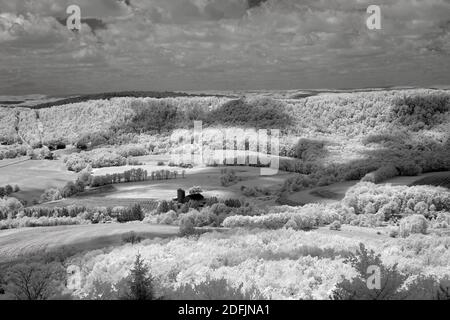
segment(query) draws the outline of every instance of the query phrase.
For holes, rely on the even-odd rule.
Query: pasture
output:
[[[20,162],[8,160],[0,160],[0,187],[8,184],[20,186],[21,191],[14,195],[19,199],[24,200],[30,204],[35,199],[39,199],[40,196],[46,189],[55,187],[59,188],[64,186],[67,182],[75,180],[77,175],[75,173],[68,171],[61,160],[25,160]]]

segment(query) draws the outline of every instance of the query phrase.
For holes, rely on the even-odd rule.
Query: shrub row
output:
[[[0,220],[0,230],[5,229],[9,229],[29,227],[41,227],[50,226],[69,225],[73,225],[84,224],[89,223],[89,221],[82,219],[78,217],[41,217],[37,218],[33,217],[24,217],[20,218],[10,219],[4,220]]]
[[[291,228],[295,230],[307,230],[315,228],[319,226],[329,224],[335,221],[342,219],[341,215],[334,209],[321,205],[308,205],[300,208],[291,208],[285,207],[283,212],[266,214],[261,216],[232,216],[225,219],[222,226],[229,228],[243,227],[246,228],[278,229],[285,228]]]
[[[137,221],[143,220],[144,214],[140,205],[135,203],[134,205],[127,207],[120,206],[116,207],[98,207],[92,208],[81,206],[72,205],[64,207],[29,207],[23,208],[23,206],[17,207],[9,210],[7,215],[1,214],[1,218],[5,220],[15,220],[25,218],[33,218],[38,219],[43,217],[52,218],[72,218],[90,222],[93,223],[100,223],[112,221],[120,222]],[[33,220],[23,220],[24,221],[35,221]]]
[[[78,172],[84,169],[89,165],[93,168],[98,168],[116,166],[122,166],[127,164],[127,159],[123,156],[115,151],[109,149],[103,148],[95,149],[91,151],[86,152],[82,152],[69,155],[64,158],[64,162],[67,168],[72,171]]]
[[[144,181],[153,180],[160,180],[177,179],[178,177],[183,178],[185,177],[185,173],[184,169],[180,174],[178,171],[161,170],[153,171],[149,174],[147,170],[139,168],[125,171],[123,173],[111,174],[96,176],[92,176],[89,181],[89,185],[92,187],[96,187],[108,185],[118,183],[123,183]]]

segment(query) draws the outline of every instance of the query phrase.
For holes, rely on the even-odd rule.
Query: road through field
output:
[[[0,162],[0,168],[3,168],[14,165],[28,161],[30,161],[30,157],[20,157],[22,158],[8,159],[4,160]]]
[[[122,238],[123,234],[132,231],[145,238],[166,238],[178,235],[178,227],[173,226],[157,225],[135,222],[136,223],[116,224],[99,224],[45,227],[14,229],[0,231],[0,263],[13,260],[23,254],[27,254],[42,250],[49,251],[55,250],[59,248],[73,248],[78,251],[93,250],[109,246],[118,245],[122,244]]]

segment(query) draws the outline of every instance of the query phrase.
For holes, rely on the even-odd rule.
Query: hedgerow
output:
[[[144,219],[144,213],[140,205],[136,204],[128,207],[93,207],[77,206],[73,205],[64,207],[23,207],[20,202],[13,198],[6,200],[0,199],[0,220],[2,228],[15,228],[27,226],[48,226],[66,224],[95,223],[113,222],[113,221],[121,223],[132,221],[140,221]]]
[[[4,220],[0,220],[0,230],[5,229],[9,229],[31,227],[40,227],[51,226],[68,225],[72,225],[85,224],[90,223],[90,221],[82,219],[78,217],[38,217],[40,218],[32,217],[24,217],[20,218],[10,219]]]
[[[297,230],[308,230],[337,221],[341,220],[342,218],[338,211],[333,208],[322,205],[312,204],[300,208],[284,207],[281,212],[275,213],[270,213],[259,216],[244,216],[236,215],[226,218],[223,223],[223,226],[229,228],[237,228],[241,227],[246,228],[276,229],[280,229],[288,225],[288,227]]]

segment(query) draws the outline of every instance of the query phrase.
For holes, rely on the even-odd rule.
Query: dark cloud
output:
[[[267,2],[267,0],[248,0],[248,7],[251,8],[260,6],[261,4]]]

